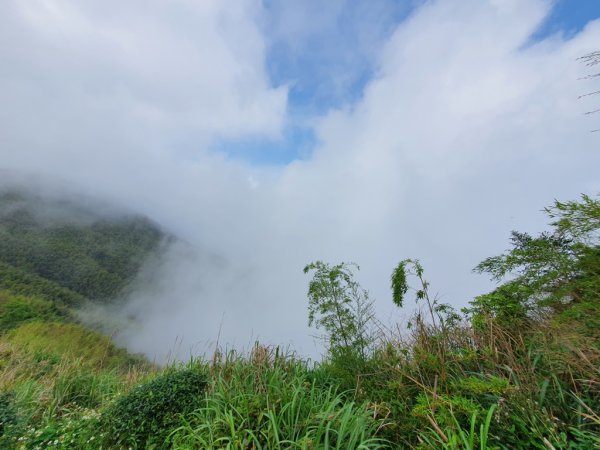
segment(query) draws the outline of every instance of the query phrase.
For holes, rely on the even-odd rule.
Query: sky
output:
[[[6,0],[0,4],[0,168],[19,174],[33,184],[47,178],[151,217],[182,239],[161,261],[147,268],[126,308],[111,314],[139,317],[136,326],[122,331],[116,338],[129,348],[162,360],[167,353],[182,356],[215,344],[249,346],[255,339],[291,347],[307,356],[321,351],[306,323],[308,277],[301,270],[309,261],[354,261],[362,267],[356,278],[370,291],[381,321],[404,323],[411,307],[399,311],[392,304],[388,277],[401,258],[420,258],[433,291],[443,300],[459,307],[494,286],[484,277],[471,272],[480,259],[506,250],[511,229],[536,233],[548,227],[541,209],[556,199],[566,200],[600,192],[598,138],[598,116],[585,115],[600,99],[578,96],[598,89],[595,79],[580,80],[591,71],[576,59],[598,48],[600,36],[600,3],[582,0],[347,0],[288,2],[275,0],[102,2],[89,0]]]

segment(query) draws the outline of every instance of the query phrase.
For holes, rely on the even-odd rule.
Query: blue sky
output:
[[[275,86],[288,85],[288,122],[280,139],[272,139],[256,135],[233,140],[223,140],[216,144],[216,148],[233,158],[238,158],[257,165],[282,165],[297,159],[304,159],[310,156],[317,141],[311,125],[313,118],[326,114],[330,109],[350,107],[361,98],[364,88],[376,73],[378,50],[398,25],[409,16],[424,1],[412,0],[376,0],[333,1],[327,7],[321,2],[303,1],[290,12],[289,3],[281,0],[264,0],[265,16],[263,27],[268,43],[266,65],[271,84]],[[556,0],[551,12],[531,39],[532,44],[556,34],[571,38],[583,29],[588,22],[600,17],[600,0]],[[323,17],[314,27],[286,33],[277,28],[286,25],[286,14],[296,14],[300,21],[314,15]]]
[[[540,39],[556,33],[562,33],[567,37],[571,37],[579,32],[589,21],[594,20],[600,17],[600,1],[596,0],[557,0],[555,5],[550,14],[533,38]]]

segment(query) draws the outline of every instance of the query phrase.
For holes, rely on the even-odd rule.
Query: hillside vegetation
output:
[[[399,308],[414,299],[421,308],[405,332],[388,329],[375,319],[369,293],[354,281],[354,264],[314,262],[304,268],[308,278],[307,318],[321,332],[328,352],[322,362],[310,363],[290,353],[257,344],[248,354],[216,351],[212,359],[157,367],[114,346],[109,338],[78,324],[75,308],[87,301],[107,301],[120,295],[163,236],[150,222],[138,218],[59,221],[51,214],[44,217],[27,210],[23,196],[11,193],[1,196],[0,221],[0,448],[70,448],[295,449],[589,449],[600,448],[600,201],[589,197],[548,207],[551,230],[535,236],[513,231],[508,252],[484,260],[474,269],[499,281],[495,290],[472,299],[468,308],[458,312],[431,295],[424,266],[416,259],[403,259],[391,273],[391,298]]]
[[[146,257],[157,248],[165,234],[148,220],[139,216],[117,216],[105,218],[92,210],[71,202],[47,199],[20,191],[8,190],[0,193],[0,284],[0,288],[21,294],[33,294],[72,305],[77,305],[87,299],[94,301],[106,301],[119,295],[137,273]]]

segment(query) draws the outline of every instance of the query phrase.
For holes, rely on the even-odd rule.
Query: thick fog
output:
[[[370,76],[358,94],[316,111],[292,115],[291,81],[276,84],[269,75],[273,44],[298,39],[291,51],[303,51],[302,40],[313,39],[316,27],[334,27],[347,4],[342,1],[316,25],[309,14],[299,14],[286,30],[268,28],[273,18],[269,5],[254,1],[101,2],[56,0],[4,1],[0,6],[0,166],[34,182],[43,176],[58,180],[65,186],[149,216],[182,240],[159,261],[149,262],[121,318],[135,318],[135,324],[117,334],[118,341],[161,361],[168,354],[182,357],[211,349],[217,339],[223,345],[250,346],[254,340],[287,346],[314,357],[319,351],[307,326],[305,263],[319,259],[330,262],[355,261],[362,267],[357,278],[371,293],[382,321],[402,320],[406,313],[392,307],[388,276],[400,258],[421,258],[432,288],[444,300],[459,307],[494,285],[470,271],[481,259],[507,249],[510,230],[541,231],[548,225],[540,210],[556,198],[565,200],[600,191],[599,162],[599,116],[584,116],[598,98],[577,96],[599,89],[593,80],[577,80],[590,71],[575,59],[599,47],[600,21],[591,22],[577,34],[532,38],[551,11],[551,2],[536,0],[449,0],[422,2],[406,18],[384,31],[378,15],[355,16],[356,28],[368,36],[359,61],[349,60],[327,75],[334,78],[368,63]],[[223,150],[222,142],[260,137],[285,146],[286,130],[300,123],[316,133],[315,148],[286,163],[260,163]],[[321,43],[332,48],[323,64],[336,65],[335,55],[350,52],[340,44]]]

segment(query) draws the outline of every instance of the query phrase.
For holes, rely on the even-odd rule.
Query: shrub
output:
[[[148,383],[133,389],[130,393],[119,398],[103,415],[101,426],[106,432],[107,445],[119,448],[123,447],[142,448],[154,447],[159,448],[166,448],[169,433],[181,423],[182,418],[201,406],[207,384],[206,377],[198,368],[193,367],[185,369],[167,372]]]

